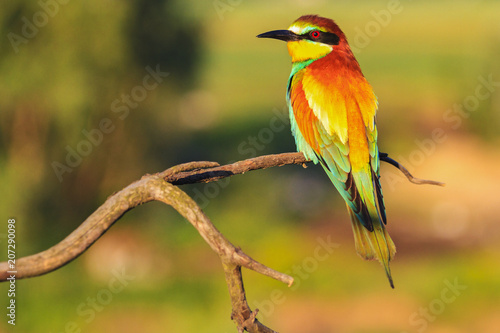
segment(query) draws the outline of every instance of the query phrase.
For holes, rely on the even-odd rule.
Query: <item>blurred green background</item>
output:
[[[500,155],[500,3],[496,1],[293,1],[181,0],[56,2],[15,0],[4,4],[0,13],[0,169],[1,197],[0,260],[6,260],[7,218],[16,218],[17,258],[43,251],[63,239],[112,194],[144,175],[192,160],[213,160],[224,163],[266,154],[295,151],[286,120],[285,90],[291,62],[284,43],[254,38],[258,33],[285,28],[300,15],[314,13],[335,19],[345,32],[366,75],[379,98],[379,148],[401,162],[417,176],[446,182],[446,188],[411,185],[393,167],[383,164],[381,174],[389,221],[388,228],[399,250],[391,268],[397,289],[391,290],[379,263],[362,261],[356,254],[346,207],[320,167],[289,166],[253,172],[218,183],[181,188],[196,199],[224,235],[258,261],[297,277],[293,288],[247,270],[243,271],[249,304],[260,309],[259,320],[281,332],[497,332],[500,325],[500,200],[498,194]],[[221,264],[195,230],[169,207],[155,202],[131,210],[79,259],[48,275],[17,281],[17,320],[15,328],[6,323],[7,284],[0,284],[2,314],[0,332],[236,332]],[[317,255],[326,241],[336,243],[334,250]],[[150,75],[158,69],[157,82]]]

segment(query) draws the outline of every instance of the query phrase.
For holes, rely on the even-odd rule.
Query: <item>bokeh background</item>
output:
[[[446,182],[446,188],[410,184],[392,167],[383,163],[381,172],[390,232],[399,250],[391,268],[397,289],[391,290],[379,263],[362,261],[355,253],[350,224],[344,204],[319,166],[289,166],[253,172],[218,183],[183,187],[201,206],[226,237],[256,259],[276,269],[295,275],[297,283],[293,288],[247,270],[243,273],[250,306],[260,308],[259,320],[281,332],[497,332],[500,325],[500,199],[498,195],[500,155],[500,3],[496,1],[310,1],[216,0],[84,1],[13,1],[5,2],[0,13],[0,185],[1,197],[0,260],[6,260],[7,218],[16,218],[17,258],[47,249],[67,236],[109,196],[144,175],[192,160],[212,160],[224,163],[266,154],[295,151],[286,118],[285,89],[291,63],[284,42],[255,39],[258,33],[285,28],[300,15],[314,13],[335,19],[345,32],[366,75],[379,98],[379,148],[407,166],[416,176]],[[17,281],[17,319],[15,328],[6,323],[7,284],[0,284],[2,309],[0,332],[235,332],[226,285],[219,260],[190,225],[169,207],[155,202],[133,209],[83,255],[65,267],[41,277]],[[157,83],[146,76],[158,69]],[[326,242],[335,243],[329,252],[320,246]],[[96,134],[104,119],[106,133]]]

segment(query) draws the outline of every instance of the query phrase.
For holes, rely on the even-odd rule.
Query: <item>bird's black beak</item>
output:
[[[261,38],[270,38],[282,40],[287,42],[292,41],[297,41],[301,39],[299,35],[296,34],[289,30],[273,30],[275,31],[271,31],[264,33],[260,34],[256,37]]]

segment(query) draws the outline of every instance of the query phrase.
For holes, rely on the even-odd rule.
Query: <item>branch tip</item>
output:
[[[395,160],[389,157],[387,153],[379,153],[379,156],[380,160],[390,164],[399,169],[406,177],[411,183],[419,185],[432,185],[445,187],[445,183],[440,182],[436,181],[417,178],[412,175],[405,167]]]

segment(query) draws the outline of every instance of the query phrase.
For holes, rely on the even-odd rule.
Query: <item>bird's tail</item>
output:
[[[394,286],[389,265],[390,260],[394,257],[396,250],[394,243],[379,218],[372,218],[373,231],[369,231],[361,222],[357,216],[347,204],[347,207],[351,217],[352,226],[354,234],[355,244],[357,253],[365,260],[371,260],[376,259],[383,265],[391,286],[393,289]]]

